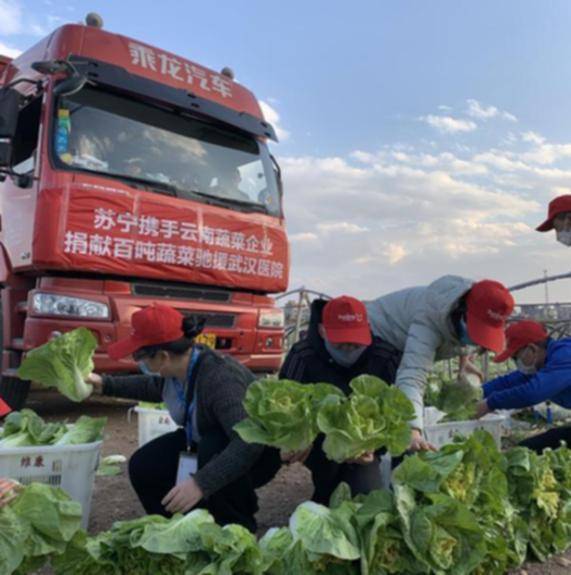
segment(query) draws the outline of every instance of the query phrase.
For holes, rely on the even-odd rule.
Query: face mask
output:
[[[516,358],[516,364],[518,371],[526,375],[531,375],[537,372],[537,368],[533,365],[529,366],[524,363],[523,362],[519,357],[517,360]]]
[[[139,369],[144,375],[149,376],[156,376],[160,377],[160,373],[156,372],[152,372],[144,361],[139,361],[138,364]]]
[[[557,241],[568,247],[571,246],[571,230],[562,230],[556,232],[556,237]]]
[[[368,346],[364,346],[351,350],[341,350],[335,347],[326,340],[324,340],[325,347],[334,362],[344,367],[348,368],[355,364],[366,350]]]
[[[466,345],[476,345],[470,338],[468,334],[467,324],[466,323],[464,319],[460,319],[460,327],[459,340],[461,344]]]

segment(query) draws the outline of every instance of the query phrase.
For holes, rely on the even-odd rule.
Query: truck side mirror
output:
[[[12,154],[13,140],[15,136],[21,99],[19,92],[10,88],[6,88],[0,91],[0,167],[9,167]]]

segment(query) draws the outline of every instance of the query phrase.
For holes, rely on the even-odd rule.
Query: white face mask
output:
[[[531,375],[537,372],[537,369],[534,364],[530,365],[524,364],[520,357],[516,359],[516,364],[518,371],[526,375]]]
[[[571,246],[571,230],[561,230],[556,232],[556,237],[557,241],[568,247]]]

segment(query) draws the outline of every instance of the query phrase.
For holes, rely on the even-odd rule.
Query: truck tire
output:
[[[0,384],[0,397],[14,410],[19,410],[24,407],[27,399],[30,388],[30,381],[21,380],[15,377],[2,377]]]
[[[15,377],[1,376],[0,379],[0,397],[14,410],[19,410],[24,407],[30,390],[30,382],[28,381],[21,380]],[[0,299],[0,354],[2,350],[4,338],[3,330],[1,297]]]

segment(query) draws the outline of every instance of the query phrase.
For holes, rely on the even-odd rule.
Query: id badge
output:
[[[177,471],[176,484],[177,485],[191,478],[196,472],[198,467],[197,462],[197,458],[196,454],[192,453],[185,452],[181,452],[179,456],[178,469]]]

